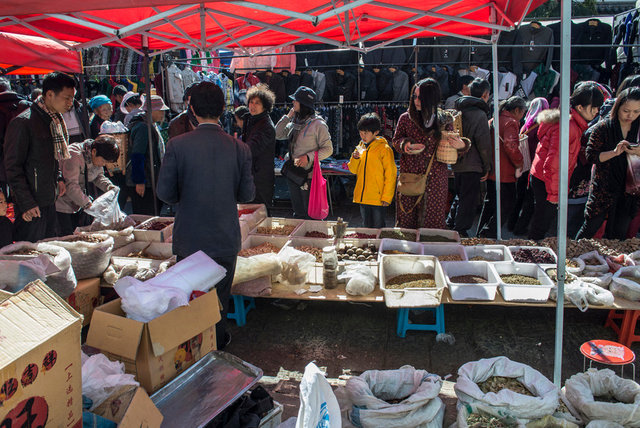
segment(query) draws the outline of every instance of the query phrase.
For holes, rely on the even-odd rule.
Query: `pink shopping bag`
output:
[[[312,218],[318,220],[323,220],[328,216],[329,210],[326,185],[326,180],[323,176],[318,158],[318,153],[316,150],[314,157],[314,161],[313,174],[311,184],[308,211],[308,215]]]

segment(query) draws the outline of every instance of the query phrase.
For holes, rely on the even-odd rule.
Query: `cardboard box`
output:
[[[34,281],[13,296],[1,296],[0,311],[1,341],[0,352],[0,427],[10,427],[37,426],[78,428],[82,426],[82,390],[80,346],[82,322],[81,316],[41,281]]]
[[[175,217],[153,217],[134,227],[134,233],[135,241],[158,242],[167,242],[172,236]],[[161,230],[146,230],[140,229],[144,226],[156,222],[172,222]]]
[[[160,428],[163,418],[163,416],[151,400],[143,388],[139,387],[132,386],[125,387],[123,391],[113,394],[92,412],[96,414],[117,423],[119,428]]]
[[[75,290],[66,300],[77,312],[84,316],[83,326],[89,325],[95,308],[102,303],[102,297],[100,291],[100,278],[88,278],[90,279],[79,280]]]
[[[219,300],[214,290],[190,302],[188,306],[180,307],[146,323],[126,318],[126,314],[122,311],[120,298],[95,309],[89,330],[86,344],[98,349],[110,358],[124,362],[126,373],[136,374],[136,379],[147,392],[151,394],[170,381],[178,374],[212,350],[216,349],[215,324],[221,319]]]

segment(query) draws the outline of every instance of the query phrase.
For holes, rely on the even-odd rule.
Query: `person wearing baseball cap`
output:
[[[286,176],[295,218],[308,218],[308,208],[310,192],[310,181],[313,172],[314,158],[316,151],[320,160],[327,158],[333,153],[333,147],[327,124],[322,117],[317,114],[315,110],[316,92],[312,89],[302,85],[289,98],[293,100],[293,107],[288,114],[283,116],[276,125],[276,139],[288,139],[288,152],[285,157],[285,164],[282,169],[282,175]]]
[[[130,135],[129,160],[126,171],[127,184],[132,201],[132,209],[134,214],[155,215],[154,193],[152,187],[151,175],[152,167],[156,177],[157,177],[165,149],[165,143],[156,124],[163,122],[165,117],[165,111],[170,110],[159,95],[151,95],[151,103],[153,127],[152,137],[153,157],[153,165],[149,151],[149,142],[146,118],[147,112],[147,99],[143,100],[143,105],[140,111],[129,122]]]

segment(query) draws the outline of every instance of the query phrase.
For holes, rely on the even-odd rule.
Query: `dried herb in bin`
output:
[[[405,240],[414,242],[416,241],[417,233],[413,232],[404,231],[398,230],[383,230],[380,234],[380,239],[386,238],[390,239]]]
[[[420,235],[420,242],[457,242],[457,240],[455,239],[440,235]]]
[[[436,286],[435,282],[434,275],[430,274],[403,274],[390,278],[386,283],[386,288],[391,289],[420,288],[432,288]]]
[[[458,276],[450,277],[450,281],[453,283],[470,284],[483,284],[488,283],[488,280],[478,275],[462,275]]]
[[[507,284],[530,285],[541,285],[540,281],[536,278],[524,275],[518,274],[505,274],[500,276],[503,282]]]

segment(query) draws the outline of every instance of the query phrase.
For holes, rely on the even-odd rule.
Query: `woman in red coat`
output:
[[[535,207],[528,238],[535,240],[543,239],[550,227],[556,214],[557,209],[560,174],[560,164],[559,160],[560,150],[559,144],[560,138],[560,112],[557,108],[540,113],[538,120],[540,124],[538,131],[539,142],[530,172],[530,185],[533,190],[535,198]],[[593,82],[578,83],[570,99],[571,111],[569,134],[569,168],[568,177],[570,177],[576,165],[581,145],[581,138],[589,123],[598,113],[600,107],[604,101],[604,97],[601,91]]]

